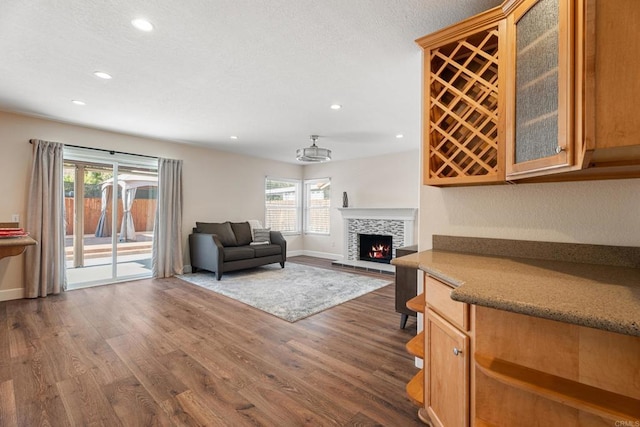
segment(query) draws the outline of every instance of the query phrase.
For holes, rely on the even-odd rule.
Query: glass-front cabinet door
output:
[[[506,96],[510,104],[507,110],[507,180],[555,172],[559,169],[573,165],[573,128],[572,124],[573,84],[573,7],[573,0],[521,0],[508,17],[508,50],[510,75],[507,89],[510,93]]]

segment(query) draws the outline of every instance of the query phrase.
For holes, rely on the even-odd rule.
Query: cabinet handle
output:
[[[457,348],[454,347],[453,352],[454,355],[457,356],[461,353],[463,352]]]
[[[566,147],[562,146],[557,146],[555,150],[556,154],[562,153],[561,152],[566,150]]]

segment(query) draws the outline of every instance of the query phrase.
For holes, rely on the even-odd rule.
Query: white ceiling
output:
[[[333,150],[334,161],[417,149],[420,139],[421,51],[413,40],[500,3],[495,0],[87,0],[0,0],[0,110],[18,112],[86,126],[193,144],[294,163],[295,149],[310,145],[309,134],[320,134],[318,145]],[[136,17],[144,17],[155,25],[155,31],[143,34],[129,23]],[[113,80],[102,80],[91,74],[99,69],[113,75]],[[335,102],[344,106],[336,112],[328,107]],[[72,98],[86,102],[85,106],[73,105]]]

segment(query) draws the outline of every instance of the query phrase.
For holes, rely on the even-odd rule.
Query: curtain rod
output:
[[[113,150],[104,149],[91,147],[85,147],[76,145],[66,144],[63,143],[64,146],[76,148],[93,150],[106,152],[112,155],[116,154],[122,154],[142,157],[154,159],[158,159],[158,157],[152,156],[133,153],[130,153]],[[29,144],[33,144],[34,139],[29,140]]]

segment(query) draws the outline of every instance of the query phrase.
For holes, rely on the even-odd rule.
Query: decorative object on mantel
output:
[[[343,192],[343,202],[342,206],[343,208],[347,208],[349,204],[347,192]]]
[[[310,147],[298,149],[296,153],[296,158],[298,161],[309,162],[323,162],[331,160],[331,150],[325,148],[321,148],[316,145],[316,142],[319,137],[318,135],[311,135],[310,137],[313,142]]]

